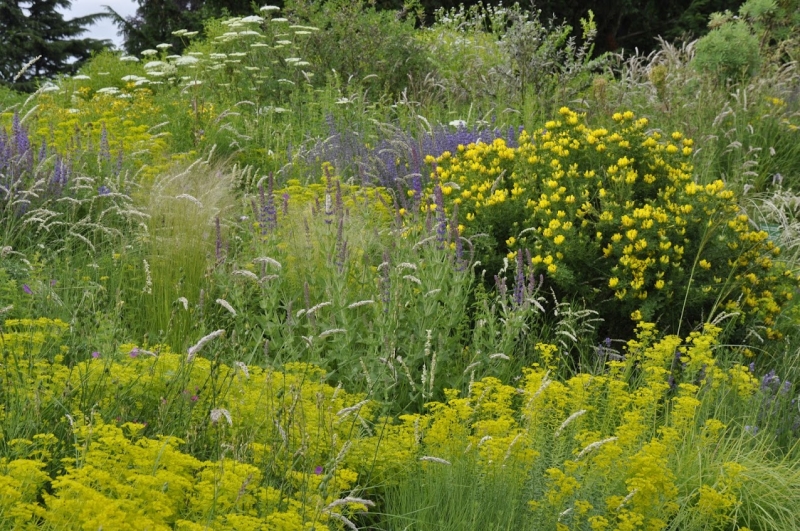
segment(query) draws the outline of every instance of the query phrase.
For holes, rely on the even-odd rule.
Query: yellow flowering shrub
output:
[[[467,459],[477,461],[482,474],[503,473],[506,482],[513,481],[537,494],[527,505],[540,528],[587,529],[665,529],[681,508],[699,520],[713,522],[734,517],[744,466],[739,463],[712,461],[720,467],[711,471],[700,495],[681,477],[680,458],[700,452],[711,454],[727,426],[699,411],[704,394],[724,386],[745,401],[758,389],[758,382],[752,377],[745,381],[740,367],[725,369],[714,367],[712,359],[699,383],[672,384],[670,367],[678,350],[687,364],[703,360],[705,345],[716,345],[719,329],[711,327],[684,340],[676,336],[659,337],[652,323],[641,323],[636,339],[627,343],[627,360],[610,362],[609,373],[599,375],[579,374],[565,381],[550,380],[550,373],[542,367],[529,368],[515,388],[490,377],[474,383],[466,397],[448,390],[446,402],[429,404],[429,413],[415,416],[406,426],[413,434],[417,455],[421,456],[418,473]],[[695,433],[705,442],[699,447],[692,442]],[[685,375],[689,380],[698,375]],[[516,471],[529,471],[520,476]]]
[[[157,175],[167,170],[173,161],[181,159],[180,155],[170,155],[172,144],[170,135],[155,125],[169,121],[169,115],[155,102],[152,90],[129,83],[115,93],[95,92],[78,80],[65,83],[70,99],[65,103],[63,95],[47,93],[38,96],[36,109],[27,122],[32,140],[37,143],[46,142],[48,148],[72,159],[73,167],[81,166],[93,176],[101,175],[110,177],[116,173],[118,164],[132,175],[137,173],[137,180],[151,180]]]
[[[440,187],[448,220],[458,204],[458,222],[463,236],[481,235],[475,239],[482,263],[496,266],[502,257],[515,258],[518,252],[530,253],[530,266],[570,299],[579,295],[605,318],[612,332],[625,333],[633,321],[658,319],[664,329],[675,331],[682,320],[695,324],[724,311],[739,315],[738,324],[761,325],[767,338],[781,338],[781,333],[775,328],[781,311],[791,300],[799,278],[780,260],[781,252],[764,231],[754,228],[738,203],[737,195],[721,180],[698,184],[692,168],[693,141],[676,131],[666,135],[649,128],[649,121],[628,111],[614,114],[612,127],[590,128],[583,116],[563,106],[558,119],[547,122],[544,128],[531,134],[522,132],[517,149],[508,148],[501,138],[489,144],[461,146],[458,153],[428,160],[434,168],[429,195]],[[421,209],[442,208],[423,200]]]

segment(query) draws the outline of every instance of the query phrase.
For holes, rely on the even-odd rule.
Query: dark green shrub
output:
[[[375,87],[380,91],[398,94],[409,84],[409,76],[416,79],[424,77],[430,69],[424,49],[414,38],[414,20],[401,20],[394,12],[380,11],[362,1],[334,0],[323,2],[312,2],[308,0],[287,1],[287,13],[293,20],[321,29],[308,37],[307,58],[317,69],[321,79],[333,70],[345,79],[352,77],[359,80],[372,76],[365,85]]]

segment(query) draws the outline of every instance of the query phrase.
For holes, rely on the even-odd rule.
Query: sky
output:
[[[78,17],[100,12],[104,12],[103,6],[107,5],[124,17],[130,16],[134,14],[138,6],[135,0],[72,0],[72,4],[69,10],[60,9],[64,14],[67,20]],[[92,25],[87,27],[87,31],[80,37],[86,38],[107,39],[112,41],[116,46],[121,48],[122,38],[117,35],[117,28],[109,19],[104,19]]]

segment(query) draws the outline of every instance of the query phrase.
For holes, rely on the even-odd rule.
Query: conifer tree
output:
[[[0,83],[18,90],[29,91],[34,89],[38,80],[62,73],[73,73],[94,53],[109,45],[109,41],[79,37],[86,31],[86,27],[105,14],[96,14],[66,20],[57,8],[69,8],[71,0],[0,0]],[[38,57],[35,61],[19,76],[24,67]]]

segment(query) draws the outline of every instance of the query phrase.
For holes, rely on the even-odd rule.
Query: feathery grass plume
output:
[[[600,447],[606,444],[617,440],[618,438],[615,436],[600,440],[595,442],[588,445],[576,456],[576,460],[579,460],[587,454]]]
[[[230,426],[232,426],[232,420],[230,412],[226,409],[222,408],[216,408],[211,410],[210,414],[210,418],[212,423],[217,424],[223,416]]]
[[[231,274],[235,276],[239,276],[247,278],[255,281],[258,282],[260,281],[259,277],[254,273],[250,271],[246,270],[234,270]]]
[[[17,80],[21,78],[29,68],[33,66],[38,60],[42,58],[42,55],[38,55],[23,65],[21,68],[16,74],[12,80],[12,84],[17,82]]]
[[[588,411],[583,409],[578,411],[577,411],[570,415],[559,427],[554,434],[554,438],[557,438],[567,426],[573,422],[574,420],[583,415]]]
[[[310,316],[312,315],[318,310],[327,306],[333,305],[331,301],[326,301],[318,304],[308,309],[305,313],[306,316]]]
[[[431,456],[423,456],[419,458],[419,461],[432,462],[447,465],[449,466],[453,464],[452,463],[442,458]]]
[[[179,302],[183,305],[184,309],[184,310],[188,311],[188,299],[185,297],[179,297],[177,300],[177,302]]]
[[[152,294],[152,289],[153,285],[151,273],[150,266],[147,260],[143,258],[143,265],[145,273],[145,285],[142,292],[146,294]]]
[[[247,379],[250,377],[249,370],[247,366],[244,362],[240,361],[235,361],[234,364],[235,367],[244,374]]]
[[[342,514],[333,512],[327,512],[328,517],[341,522],[347,527],[353,531],[359,531],[358,527],[350,520]]]
[[[348,331],[345,329],[329,329],[322,332],[318,335],[318,338],[323,338],[328,336],[331,335],[339,333],[345,333]]]
[[[359,301],[352,303],[347,306],[348,309],[353,309],[362,306],[372,304],[374,304],[374,300],[370,299],[366,299],[366,300]]]
[[[224,299],[218,298],[220,299],[216,299],[216,303],[223,307],[235,317],[237,314],[236,310],[235,310],[229,302]]]
[[[253,263],[258,263],[271,265],[277,269],[281,269],[282,265],[276,260],[270,257],[264,256],[253,259]]]
[[[349,504],[357,504],[364,505],[368,507],[374,507],[376,504],[372,501],[367,499],[349,496],[343,498],[335,500],[325,507],[324,511],[328,511],[333,508],[339,506]]]
[[[370,403],[370,400],[366,399],[352,406],[341,409],[335,414],[339,417],[345,417],[351,413],[355,412],[361,409],[366,404]]]
[[[216,338],[225,334],[225,329],[219,329],[201,338],[196,344],[189,348],[187,352],[188,356],[188,361],[192,361],[199,350],[206,344],[210,341]]]

